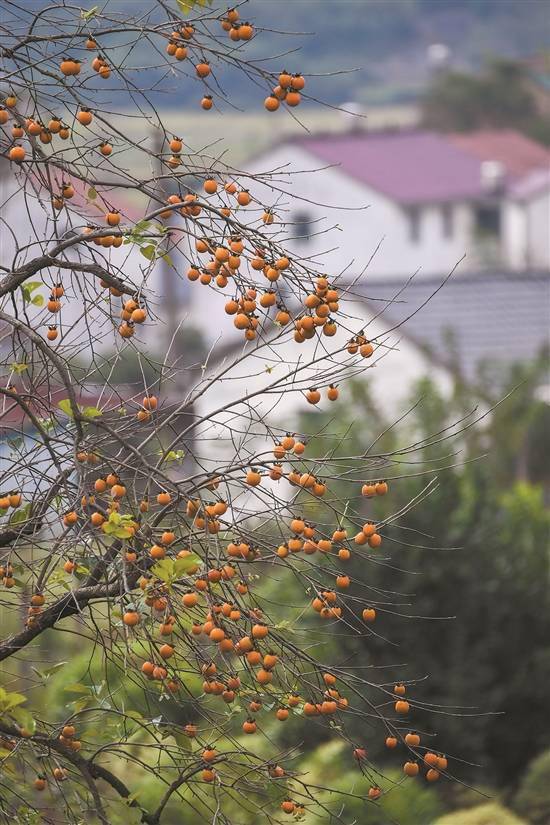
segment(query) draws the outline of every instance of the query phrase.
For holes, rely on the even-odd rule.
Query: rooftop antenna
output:
[[[428,46],[426,54],[428,66],[431,71],[436,72],[445,70],[449,68],[452,53],[450,48],[445,43],[433,43]]]

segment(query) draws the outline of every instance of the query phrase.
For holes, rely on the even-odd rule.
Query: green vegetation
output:
[[[546,366],[542,363],[513,372],[511,385],[523,385],[480,423],[469,425],[455,441],[453,455],[433,438],[423,450],[421,464],[407,465],[407,455],[396,455],[395,475],[407,477],[392,489],[406,502],[437,476],[428,504],[408,513],[405,527],[386,527],[384,534],[393,562],[368,567],[369,581],[364,580],[364,565],[353,559],[345,570],[367,587],[378,610],[384,612],[384,594],[389,588],[403,594],[397,615],[384,614],[385,635],[390,641],[401,640],[396,648],[373,636],[340,635],[331,643],[315,632],[316,622],[292,607],[300,602],[300,583],[286,587],[283,605],[276,576],[265,577],[262,596],[293,640],[309,639],[311,654],[322,641],[323,654],[337,665],[355,661],[361,670],[386,668],[388,683],[395,679],[390,663],[408,662],[407,679],[421,679],[424,702],[449,705],[438,717],[438,736],[432,747],[449,752],[451,773],[489,796],[490,800],[444,781],[432,788],[419,780],[405,780],[390,764],[383,745],[359,715],[354,735],[383,770],[375,779],[384,791],[396,785],[396,793],[385,793],[379,806],[366,805],[351,797],[346,813],[364,825],[429,825],[545,825],[550,816],[550,798],[546,781],[550,764],[544,720],[550,660],[545,652],[550,634],[550,598],[548,594],[550,514],[545,507],[550,477],[531,444],[545,425],[549,407],[537,399],[537,388]],[[136,709],[135,749],[143,747],[148,736],[139,732],[139,714],[158,717],[160,737],[165,720],[183,724],[193,720],[191,703],[175,718],[161,698],[154,708],[137,681],[126,679],[106,654],[98,650],[90,660],[78,650],[78,637],[67,635],[64,650],[56,648],[55,657],[71,663],[45,677],[42,701],[62,718],[68,709],[90,708],[89,728],[96,729],[99,719],[107,737],[116,736],[117,710],[128,705]],[[265,729],[273,748],[265,750],[266,759],[300,741],[300,753],[309,755],[300,763],[310,785],[367,795],[373,777],[356,773],[349,750],[342,743],[328,740],[329,732],[296,716],[283,725],[272,719]],[[345,396],[332,417],[322,413],[305,416],[319,429],[325,427],[335,455],[358,453],[387,422],[372,401],[366,382],[351,385],[352,405]],[[389,430],[377,448],[386,451],[409,438],[426,439],[440,420],[453,421],[465,415],[472,404],[470,393],[459,383],[449,404],[427,378],[412,393],[423,401],[401,426]],[[159,793],[158,779],[144,776],[138,795],[144,806]],[[40,660],[50,658],[51,633],[41,640]],[[415,725],[429,736],[429,718],[418,711]],[[178,822],[179,801],[171,801],[167,822]],[[304,505],[306,516],[322,522],[324,505],[317,504],[315,514]],[[334,798],[330,791],[319,791],[319,800],[330,810]],[[201,691],[197,676],[185,684],[190,693]],[[383,520],[387,504],[377,500],[377,519]],[[187,819],[189,825],[200,825],[202,813],[198,806],[195,818]],[[321,825],[326,821],[311,814],[308,825]],[[253,824],[235,803],[243,825]],[[234,734],[242,739],[236,718]],[[121,807],[120,823],[128,822]],[[510,796],[520,777],[519,790]],[[413,591],[415,608],[409,607]]]
[[[548,42],[548,22],[545,3],[527,0],[521,4],[496,0],[447,0],[440,2],[429,0],[364,0],[360,4],[353,0],[279,0],[281,29],[288,31],[314,32],[316,37],[303,38],[301,53],[302,71],[314,74],[340,70],[344,67],[361,69],[346,77],[346,100],[356,100],[364,103],[403,102],[417,96],[426,78],[426,47],[432,43],[444,43],[450,47],[455,64],[477,71],[488,55],[504,55],[513,58],[524,57],[546,47]],[[322,76],[312,88],[315,94],[336,103],[343,103],[341,75],[333,81]],[[252,0],[247,6],[259,22],[271,14],[271,5],[260,0]],[[288,47],[293,48],[297,39],[288,37]]]
[[[513,808],[532,825],[546,825],[550,820],[550,787],[549,783],[550,771],[550,750],[546,750],[532,761],[522,780],[518,791],[513,801]]]
[[[546,4],[537,0],[524,0],[520,3],[503,0],[368,0],[279,0],[274,5],[263,0],[250,0],[243,7],[242,14],[265,30],[260,38],[249,43],[248,57],[260,59],[267,69],[270,56],[300,50],[289,58],[289,64],[298,65],[309,75],[308,90],[312,97],[337,105],[351,99],[365,104],[402,103],[417,99],[423,88],[428,72],[426,49],[431,43],[444,43],[450,47],[456,65],[477,71],[488,55],[503,55],[515,59],[529,56],[547,47],[549,30]],[[256,92],[252,94],[243,72],[236,70],[226,79],[232,102],[245,109],[255,109]],[[195,93],[164,78],[159,101],[169,103],[176,110],[185,107],[195,111]],[[132,14],[135,8],[134,0],[117,0],[117,9],[122,16]],[[116,60],[124,60],[127,37],[116,35],[111,42],[121,44]],[[140,60],[157,65],[155,53],[140,54]],[[342,69],[351,69],[342,83]],[[232,114],[231,106],[224,106],[225,113]],[[262,91],[257,88],[258,100],[262,101]],[[288,36],[272,33],[274,29]],[[280,69],[278,60],[272,63]]]
[[[403,504],[421,492],[431,478],[436,479],[427,504],[408,513],[403,526],[389,525],[383,529],[391,562],[369,567],[369,586],[375,606],[384,611],[384,592],[404,594],[397,614],[383,616],[386,639],[401,641],[398,649],[391,649],[374,635],[360,640],[348,635],[338,641],[340,661],[355,659],[368,667],[383,667],[398,660],[408,662],[407,679],[431,677],[423,686],[424,699],[437,705],[445,701],[453,707],[438,720],[439,740],[472,765],[462,765],[459,774],[473,782],[489,783],[499,787],[515,781],[535,754],[546,748],[548,731],[541,728],[540,719],[545,717],[547,686],[550,681],[550,658],[544,653],[550,633],[550,596],[547,585],[550,573],[550,513],[545,505],[550,485],[548,466],[542,469],[538,453],[532,449],[533,438],[548,417],[548,406],[535,396],[546,369],[544,363],[514,373],[510,386],[522,386],[480,423],[465,430],[454,445],[430,443],[436,420],[458,421],[474,404],[466,389],[458,384],[449,404],[426,378],[412,395],[424,399],[403,425],[416,440],[428,439],[420,463],[408,464],[406,455],[396,456],[395,475],[402,479],[397,487]],[[353,404],[343,402],[335,416],[315,416],[317,427],[332,433],[335,453],[358,454],[387,423],[369,396],[368,383],[353,387]],[[389,430],[376,448],[388,452],[403,443],[402,426]],[[364,567],[360,560],[347,569],[353,577],[362,578]],[[387,506],[383,499],[376,502],[376,518],[383,521]],[[358,732],[369,742],[368,730]],[[395,678],[390,668],[387,680]]]
[[[527,69],[520,63],[510,60],[496,60],[489,63],[481,74],[452,71],[438,75],[423,99],[423,122],[426,127],[444,131],[469,131],[482,128],[512,128],[550,145],[550,122],[539,112]]]
[[[526,825],[525,821],[520,819],[511,812],[498,803],[489,803],[478,806],[469,810],[460,810],[437,819],[434,825],[498,825]]]

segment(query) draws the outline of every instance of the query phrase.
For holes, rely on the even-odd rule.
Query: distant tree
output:
[[[548,780],[550,773],[550,750],[546,750],[530,763],[516,795],[513,800],[512,807],[532,825],[544,825],[550,821],[550,791]]]
[[[452,71],[438,75],[422,100],[422,121],[424,126],[444,131],[468,131],[480,128],[514,128],[544,143],[550,143],[550,124],[539,115],[534,95],[529,86],[528,69],[518,62],[509,60],[496,60],[488,64],[481,74]]]
[[[496,802],[488,802],[467,810],[458,810],[437,820],[433,825],[490,825],[493,823],[498,823],[498,825],[528,825],[525,821],[519,819],[510,811]]]
[[[380,414],[365,382],[352,383],[352,398],[324,420],[316,419],[318,429],[332,432],[332,453],[334,461],[385,432],[377,447],[395,458],[391,478],[400,478],[398,508],[422,495],[431,482],[435,483],[427,507],[409,512],[405,530],[393,522],[385,501],[377,501],[374,513],[377,523],[385,524],[386,543],[375,567],[367,571],[360,557],[354,556],[348,565],[349,575],[378,597],[380,612],[385,613],[384,637],[348,637],[335,640],[339,662],[360,662],[366,673],[381,668],[391,679],[392,669],[387,653],[387,640],[397,643],[397,659],[405,663],[410,680],[428,678],[422,690],[427,700],[437,705],[443,696],[455,706],[455,712],[441,719],[440,730],[458,753],[467,754],[472,781],[512,787],[534,755],[548,746],[548,725],[541,726],[550,674],[550,659],[545,652],[550,631],[550,598],[548,593],[550,513],[543,500],[549,479],[530,448],[549,409],[537,396],[537,384],[544,380],[546,365],[542,363],[513,370],[510,386],[520,387],[483,422],[465,430],[456,454],[429,438],[436,422],[466,414],[473,392],[458,384],[453,399],[446,400],[428,378],[413,393],[422,403],[397,427]],[[406,430],[421,445],[412,463],[398,448]],[[456,621],[434,621],[434,617],[455,617]],[[338,485],[332,484],[333,498],[338,496]],[[468,697],[476,696],[475,708]],[[327,451],[327,435],[322,446]]]

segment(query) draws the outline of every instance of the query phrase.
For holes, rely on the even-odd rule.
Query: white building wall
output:
[[[508,201],[503,204],[502,211],[502,238],[504,254],[510,268],[517,271],[525,268],[528,260],[528,230],[526,209],[523,203],[515,201]]]
[[[546,270],[550,269],[550,188],[542,191],[529,199],[506,201],[503,205],[503,223],[502,234],[506,258],[510,267],[515,270],[520,271],[529,268]]]
[[[550,269],[550,189],[546,189],[526,205],[527,221],[527,233],[528,265],[546,270]]]
[[[314,236],[309,240],[296,240],[292,246],[296,255],[312,259],[328,271],[338,274],[344,270],[356,275],[364,268],[380,243],[381,247],[368,267],[367,276],[407,276],[419,269],[426,275],[440,274],[448,271],[466,254],[472,251],[472,213],[467,204],[453,204],[452,209],[453,237],[444,236],[442,208],[437,204],[420,207],[419,216],[420,224],[418,241],[412,241],[408,211],[335,167],[328,168],[304,149],[295,145],[282,145],[247,165],[247,170],[252,174],[271,172],[274,187],[279,190],[276,212],[278,219],[287,223],[288,233],[292,234],[292,224],[300,213],[310,215]],[[262,203],[271,204],[274,198],[267,188],[252,181],[249,189]],[[476,264],[471,254],[461,266],[462,271]]]
[[[115,309],[113,316],[117,323],[121,302],[119,298],[109,298],[108,291],[100,286],[98,278],[92,274],[72,273],[69,269],[52,266],[29,278],[29,282],[43,282],[31,295],[41,294],[46,302],[52,285],[60,281],[65,289],[61,310],[55,317],[43,307],[26,304],[26,312],[34,328],[42,335],[46,335],[48,325],[57,324],[60,336],[54,346],[64,345],[72,347],[72,356],[85,363],[92,353],[88,343],[92,339],[94,351],[105,352],[124,345],[123,339],[113,333],[113,321],[109,311],[111,302]],[[24,194],[15,177],[4,167],[4,174],[0,174],[0,199],[2,224],[0,228],[0,253],[3,265],[7,268],[13,266],[17,247],[21,250],[16,260],[17,267],[41,255],[57,242],[46,242],[52,235],[53,227],[51,205],[28,193]],[[103,258],[103,265],[114,275],[121,274],[125,281],[139,288],[150,265],[134,243],[116,248],[93,247]],[[164,331],[162,300],[163,291],[158,264],[147,279],[147,304],[151,318],[159,317],[155,325],[149,323],[136,328],[136,339],[157,344]],[[68,223],[65,211],[57,215],[59,235],[63,233]],[[91,262],[91,257],[86,257],[86,245],[79,245],[82,262]],[[84,217],[80,223],[73,214],[73,223],[80,227],[87,223]],[[65,258],[76,260],[76,252],[68,250]],[[101,213],[94,216],[99,225]]]
[[[301,412],[319,409],[327,411],[334,405],[326,399],[324,389],[320,403],[314,407],[306,401],[304,393],[310,386],[323,386],[322,372],[330,367],[330,357],[320,372],[319,365],[303,368],[313,357],[320,355],[318,337],[301,345],[294,343],[292,332],[286,333],[286,339],[273,348],[267,346],[259,349],[249,343],[236,353],[249,351],[251,355],[242,363],[225,373],[226,368],[236,356],[234,347],[242,338],[242,333],[226,328],[220,330],[220,338],[212,352],[212,365],[205,373],[205,381],[211,380],[217,373],[224,372],[222,379],[216,383],[215,389],[202,395],[197,406],[198,416],[205,416],[233,404],[218,415],[216,419],[236,426],[235,413],[250,415],[250,408],[258,420],[264,419],[279,432],[296,426]],[[436,365],[405,337],[404,329],[391,330],[385,319],[375,317],[365,303],[357,301],[343,302],[343,310],[354,320],[346,325],[356,331],[363,328],[377,348],[369,361],[339,352],[334,363],[347,363],[345,376],[351,377],[357,364],[369,366],[356,380],[365,381],[381,411],[390,416],[403,411],[416,381],[429,374],[444,394],[452,390],[452,379],[447,370]],[[320,337],[329,354],[342,348],[350,337],[350,332],[340,329],[333,338]],[[347,377],[338,384],[345,398]],[[245,405],[238,402],[244,396],[251,396]],[[223,449],[222,442],[216,442],[216,449]],[[282,385],[274,384],[284,379]],[[220,426],[219,435],[224,436]],[[276,335],[274,330],[268,337]]]
[[[227,368],[239,353],[252,352],[251,356],[222,376],[198,401],[195,412],[200,416],[215,414],[220,440],[209,430],[203,442],[199,431],[200,453],[214,466],[225,451],[235,450],[235,441],[223,441],[222,422],[229,422],[237,442],[251,409],[258,420],[265,418],[276,431],[297,428],[300,412],[315,410],[303,397],[309,385],[324,385],[317,367],[293,372],[314,354],[319,338],[297,346],[290,329],[280,346],[256,349],[254,344],[246,344],[222,308],[227,298],[199,283],[187,284],[190,301],[181,318],[183,325],[196,326],[197,317],[211,322],[201,325],[209,336],[208,345],[212,347],[204,372],[204,382]],[[383,247],[366,274],[408,275],[423,264],[423,271],[440,273],[453,265],[463,252],[463,243],[458,241],[450,254],[436,238],[441,232],[441,216],[435,207],[424,210],[421,219],[421,241],[414,247],[408,239],[409,226],[400,208],[334,169],[287,179],[281,188],[305,198],[301,203],[320,221],[319,230],[338,224],[342,227],[316,237],[303,250],[333,275],[347,269],[349,276],[358,274],[384,235]],[[399,415],[409,397],[413,382],[429,373],[445,392],[451,388],[449,373],[435,366],[398,330],[388,333],[387,321],[373,318],[372,312],[363,301],[343,302],[349,331],[364,328],[369,338],[377,340],[377,349],[366,370],[358,380],[366,381],[372,395],[388,415]],[[80,282],[85,281],[90,300],[86,318],[95,349],[111,350],[114,341],[123,347],[124,341],[112,335],[112,323],[106,311],[105,291],[98,291],[95,277],[78,275]],[[84,360],[91,351],[83,339],[81,324],[74,326],[82,311],[77,284],[71,285],[71,274],[65,270],[61,277],[67,292],[60,315],[55,320],[60,326],[63,345],[74,343],[74,352]],[[105,250],[107,260],[122,267],[126,277],[140,284],[142,267],[148,265],[137,248],[125,246],[118,250]],[[17,229],[19,241],[32,239],[31,229],[20,225],[21,197],[17,193],[3,211],[3,219]],[[35,199],[27,204],[37,237],[42,239],[47,231],[48,214]],[[163,322],[146,325],[136,333],[139,340],[150,340],[155,351],[162,346]],[[341,349],[351,334],[343,329],[333,338],[320,337],[329,352]],[[469,218],[466,208],[455,207],[455,236],[466,233]],[[156,272],[148,285],[151,315],[163,289]],[[276,212],[279,218],[291,220],[296,206],[289,212],[289,196],[281,194]],[[29,306],[29,315],[41,323],[44,334],[51,317],[44,309]],[[274,197],[252,180],[250,187],[253,194],[270,205]],[[8,233],[3,233],[3,259],[8,266],[14,245]],[[284,156],[273,152],[259,167],[272,168],[285,162]],[[310,157],[293,157],[297,168],[313,168]],[[252,396],[249,406],[226,407],[246,395]],[[292,376],[293,381],[278,388],[269,386],[283,376]],[[324,394],[318,409],[327,410],[333,407]],[[349,358],[347,376],[353,375],[355,359]],[[346,393],[346,380],[339,381],[343,398]],[[247,444],[247,450],[256,447],[261,440]],[[247,219],[257,219],[258,214],[251,210]],[[369,210],[348,209],[369,204]],[[50,273],[52,281],[58,280],[55,270]],[[9,194],[4,180],[4,198]],[[334,364],[343,362],[339,353]],[[330,209],[332,205],[349,208]],[[301,244],[294,242],[297,253]],[[326,263],[323,254],[328,249]]]

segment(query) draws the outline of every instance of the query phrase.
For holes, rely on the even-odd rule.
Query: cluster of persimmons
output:
[[[64,592],[79,593],[90,567],[90,547],[95,547],[109,584],[120,583],[116,596],[109,589],[109,625],[114,643],[126,645],[128,666],[144,690],[189,708],[185,674],[201,678],[201,690],[191,697],[191,712],[182,732],[196,744],[190,756],[200,780],[223,788],[227,756],[216,740],[217,708],[241,706],[243,715],[238,726],[246,751],[271,721],[290,724],[296,716],[326,727],[345,740],[351,762],[372,781],[367,799],[374,802],[383,796],[366,745],[354,735],[357,715],[378,716],[382,733],[374,733],[390,752],[400,748],[403,774],[411,778],[421,772],[430,783],[447,771],[447,757],[424,745],[420,733],[410,729],[414,703],[404,682],[371,686],[351,678],[345,667],[327,666],[299,647],[262,605],[262,585],[267,569],[291,576],[300,583],[307,621],[369,634],[384,621],[376,604],[361,599],[361,588],[345,566],[356,556],[367,559],[381,550],[387,525],[376,521],[370,501],[391,494],[388,483],[374,470],[355,484],[348,503],[338,512],[321,463],[309,460],[305,435],[272,430],[265,457],[238,462],[214,473],[193,476],[193,482],[173,481],[160,460],[155,469],[147,465],[146,493],[130,471],[140,452],[132,447],[123,461],[98,446],[89,427],[74,442],[75,474],[62,494],[51,523]],[[270,335],[307,350],[309,340],[327,347],[340,328],[347,331],[330,360],[342,356],[363,369],[378,348],[363,329],[354,330],[343,308],[347,298],[332,278],[291,257],[278,239],[285,224],[272,206],[260,202],[235,174],[207,169],[195,175],[192,190],[186,181],[187,158],[183,139],[164,129],[164,149],[153,157],[178,192],[152,191],[150,181],[138,183],[150,204],[143,218],[154,241],[180,232],[186,239],[192,255],[180,277],[224,294],[225,311],[251,351]],[[23,179],[40,167],[54,221],[64,209],[74,220],[73,246],[88,260],[98,260],[104,274],[91,276],[103,298],[117,345],[136,348],[135,329],[151,322],[147,279],[136,289],[109,271],[111,250],[136,241],[135,222],[111,202],[118,194],[116,186],[104,187],[94,179],[93,158],[88,159],[88,174],[69,179],[63,153],[83,140],[108,164],[125,148],[124,140],[103,135],[105,116],[80,102],[62,117],[28,100],[22,90],[4,97],[0,118],[8,156]],[[204,46],[203,21],[172,21],[168,32],[158,28],[150,35],[163,39],[162,55],[170,67],[190,63],[195,79],[206,85],[201,108],[212,109],[217,54]],[[73,38],[92,57],[57,56],[47,75],[76,101],[82,77],[124,77],[124,70],[109,58],[109,35],[87,31]],[[75,717],[54,728],[58,760],[50,776],[40,770],[32,781],[37,792],[68,779],[85,749]],[[43,573],[31,577],[23,626],[30,637],[55,624],[59,591]],[[298,773],[281,758],[265,761],[258,758],[260,769],[281,788],[278,803],[282,812],[301,820],[310,805],[294,781]],[[161,395],[141,391],[122,436],[160,433],[171,412]],[[58,318],[68,294],[59,271],[43,310],[45,334],[41,340],[56,370],[65,349]],[[285,71],[261,75],[270,88],[264,107],[269,111],[300,104],[305,84],[303,75]],[[233,49],[255,37],[258,31],[233,8],[215,17]],[[320,363],[312,385],[299,389],[309,405],[339,399],[339,388]],[[0,495],[0,512],[8,518],[21,506],[36,507],[30,496],[12,489]],[[303,513],[328,498],[334,519],[330,525],[309,520]],[[18,585],[10,557],[0,567],[1,584],[11,592]],[[255,515],[237,502],[257,500],[264,519],[262,532],[253,526]],[[262,494],[267,492],[287,505],[267,514]],[[97,190],[92,204],[79,194],[88,185]],[[19,736],[33,742],[33,735],[19,726]],[[9,751],[17,739],[2,740]],[[89,210],[99,208],[100,216],[93,220]],[[380,702],[366,694],[376,689]],[[17,392],[10,389],[10,399],[17,403]],[[107,404],[97,415],[110,413]]]

